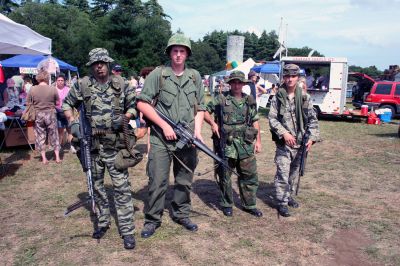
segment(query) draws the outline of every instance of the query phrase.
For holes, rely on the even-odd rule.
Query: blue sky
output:
[[[210,0],[158,0],[166,13],[171,16],[172,31],[176,31],[179,28],[193,40],[197,40],[213,30],[219,30],[228,31],[237,29],[241,31],[252,31],[258,34],[265,30],[269,33],[272,29],[278,32],[281,19],[283,17],[284,24],[288,23],[287,32],[287,47],[299,47],[308,46],[330,57],[347,57],[350,64],[365,67],[374,65],[383,70],[394,64],[400,65],[400,0],[326,0],[322,1],[296,0]]]

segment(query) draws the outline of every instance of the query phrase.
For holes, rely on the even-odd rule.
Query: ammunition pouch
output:
[[[279,138],[279,137],[274,131],[270,130],[272,136],[272,140],[278,145],[285,145],[285,142],[283,138]]]
[[[143,156],[138,150],[134,149],[131,150],[131,154],[127,149],[121,149],[117,154],[114,163],[115,168],[118,170],[124,170],[130,168],[128,167],[133,167],[139,163],[143,158]]]
[[[246,143],[251,144],[252,144],[257,137],[258,131],[259,130],[253,127],[247,127],[244,133],[244,135],[243,139]]]

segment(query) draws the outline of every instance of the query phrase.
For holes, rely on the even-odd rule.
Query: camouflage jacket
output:
[[[85,100],[90,101],[91,106],[91,110],[86,110],[89,114],[92,128],[111,130],[112,119],[115,115],[115,105],[116,92],[120,91],[119,102],[119,107],[121,110],[121,114],[128,113],[132,114],[133,117],[136,117],[137,111],[136,113],[135,89],[129,85],[127,81],[121,81],[112,76],[111,75],[109,83],[104,84],[100,84],[92,77],[84,77],[79,82],[75,83],[64,100],[62,107],[64,111],[79,107],[84,100],[84,94],[83,92],[84,88],[90,89],[90,94]],[[119,88],[122,86],[123,84],[123,88]]]
[[[275,95],[272,99],[269,113],[268,117],[271,130],[276,133],[279,138],[282,139],[284,133],[289,133],[295,137],[298,143],[300,143],[305,132],[301,132],[297,127],[297,122],[295,112],[295,101],[294,96],[292,99],[286,98],[286,107],[283,116],[279,114],[280,112],[279,108],[285,108],[280,105]],[[319,128],[317,117],[311,101],[310,94],[303,94],[303,110],[305,114],[305,124],[307,120],[310,136],[310,140],[318,141],[320,137],[320,133]],[[298,146],[294,148],[298,148]]]
[[[253,128],[253,123],[259,120],[257,112],[255,100],[251,95],[242,94],[242,98],[239,100],[229,94],[226,96],[219,94],[210,101],[207,106],[207,111],[210,113],[215,113],[217,105],[222,105],[224,130],[226,135],[227,142],[225,146],[225,156],[229,158],[242,159],[252,156],[254,153],[254,142],[244,141],[246,129]]]
[[[146,79],[142,90],[137,99],[151,104],[157,99],[157,103],[155,108],[170,118],[176,123],[183,122],[190,125],[191,129],[194,130],[194,123],[195,113],[198,111],[205,111],[204,100],[204,89],[199,72],[193,69],[186,68],[182,76],[178,77],[174,74],[171,67],[165,66],[161,67],[158,67],[149,74]],[[158,136],[152,130],[150,138],[151,145],[164,146]],[[167,143],[169,150],[175,150],[177,141],[168,141]]]

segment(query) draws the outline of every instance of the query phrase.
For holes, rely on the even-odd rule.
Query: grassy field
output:
[[[291,211],[293,215],[289,218],[278,218],[276,210],[272,208],[272,186],[275,170],[273,159],[275,149],[268,129],[266,117],[261,119],[263,152],[257,156],[260,185],[258,193],[258,206],[264,213],[264,218],[257,219],[240,210],[238,196],[232,219],[225,217],[218,206],[218,190],[211,173],[195,177],[192,194],[193,210],[191,217],[199,226],[199,232],[190,233],[171,221],[169,211],[172,194],[169,189],[162,225],[151,239],[143,240],[138,236],[143,226],[143,211],[146,194],[145,158],[136,168],[130,169],[130,177],[134,199],[137,246],[134,251],[125,251],[114,222],[111,229],[99,243],[91,238],[93,228],[88,210],[83,208],[65,218],[63,214],[65,207],[86,194],[85,177],[74,154],[64,153],[63,163],[59,165],[52,161],[45,167],[39,161],[39,157],[28,149],[8,150],[0,152],[2,163],[7,163],[0,181],[0,265],[54,264],[69,265],[123,265],[127,264],[142,265],[360,265],[400,265],[400,139],[396,137],[398,125],[394,123],[377,126],[351,121],[320,121],[321,132],[323,141],[314,146],[310,154],[298,197],[301,207]],[[204,172],[213,163],[206,155],[200,154],[200,161],[197,171]],[[204,125],[203,137],[211,147],[209,127]],[[105,180],[111,197],[112,191],[108,175]],[[138,148],[145,150],[145,143],[141,140]]]

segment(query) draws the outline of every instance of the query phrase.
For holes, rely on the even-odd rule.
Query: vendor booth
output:
[[[0,13],[0,54],[51,54],[51,39],[43,36],[24,25],[16,23],[7,17]]]
[[[32,69],[32,68],[36,69],[36,68],[41,61],[45,60],[48,56],[42,55],[27,55],[23,54],[25,55],[18,55],[4,60],[0,62],[3,68],[4,67],[16,67],[20,68],[21,72],[21,73],[28,72],[23,70],[25,69]],[[65,70],[77,72],[77,67],[71,65],[63,61],[53,57],[58,64],[61,70]],[[31,73],[34,74],[36,73]]]

